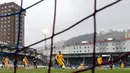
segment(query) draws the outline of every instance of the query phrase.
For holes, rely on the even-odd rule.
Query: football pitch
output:
[[[97,69],[96,68],[95,73],[130,73],[130,69],[123,69],[125,70],[119,69],[115,69],[111,70],[109,69],[105,69],[99,70],[101,69]],[[48,73],[47,69],[19,69],[18,68],[17,73]],[[77,70],[75,69],[68,69],[65,71],[64,72],[60,69],[51,69],[51,73],[72,73],[72,72]],[[10,69],[0,69],[0,73],[13,73],[13,68],[12,70]],[[91,73],[90,69],[89,71],[81,72],[79,73]]]

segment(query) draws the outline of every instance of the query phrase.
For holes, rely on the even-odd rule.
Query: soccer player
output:
[[[65,70],[65,63],[64,65],[65,60],[63,58],[63,54],[62,56],[61,51],[58,52],[60,53],[55,56],[57,57],[55,57],[58,64],[62,69],[64,72]]]
[[[37,58],[36,57],[34,58],[33,59],[34,68],[37,68]]]
[[[102,58],[99,56],[98,55],[97,61],[99,68],[102,69]]]
[[[124,69],[124,63],[121,63],[121,68]]]
[[[4,67],[7,68],[8,68],[9,60],[8,56],[7,58],[6,56],[4,63]]]
[[[2,59],[2,67],[3,69],[5,64],[4,63],[4,56]]]
[[[28,61],[26,57],[24,57],[23,60],[24,67],[27,68],[28,64]]]
[[[111,71],[113,68],[113,64],[110,64]],[[109,62],[113,60],[114,59],[110,58],[108,60]]]
[[[79,67],[81,68],[79,69],[83,69],[84,64],[82,62]]]

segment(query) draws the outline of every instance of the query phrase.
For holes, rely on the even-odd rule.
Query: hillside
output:
[[[112,30],[106,33],[101,33],[101,32],[97,34],[97,40],[103,40],[109,38],[124,38],[126,33],[126,31],[114,31]],[[92,42],[93,40],[93,33],[89,33],[91,34],[86,34],[75,37],[71,38],[68,40],[64,42],[65,47],[66,46],[69,45],[73,45],[77,43],[77,44],[82,42],[83,41],[87,41]]]
[[[89,34],[80,35],[75,37],[73,37],[67,40],[63,41],[59,41],[54,43],[55,46],[60,47],[70,45],[75,45],[77,43],[78,44],[82,42],[82,41],[86,41],[93,42],[93,33],[89,33]],[[117,31],[111,30],[109,31],[104,33],[104,32],[97,33],[97,40],[102,40],[110,38],[124,38],[127,31],[128,33],[130,30],[124,31]],[[41,48],[43,49],[43,45]]]

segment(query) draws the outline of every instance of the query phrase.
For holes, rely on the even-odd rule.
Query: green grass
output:
[[[96,73],[130,73],[130,69],[126,69],[122,70],[123,69],[115,69],[111,70],[109,69],[101,69],[103,70],[96,69]],[[48,72],[47,69],[26,69],[28,70],[24,69],[20,69],[16,71],[18,72],[16,73],[47,73]],[[51,73],[71,73],[74,71],[76,71],[76,69],[70,69],[72,70],[69,69],[64,72],[61,71],[63,70],[59,69],[51,69]],[[13,73],[13,70],[9,69],[0,69],[0,73]],[[84,71],[86,72],[81,72],[84,73],[91,73],[91,71]]]

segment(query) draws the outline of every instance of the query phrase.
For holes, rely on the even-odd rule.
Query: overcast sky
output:
[[[53,12],[54,4],[54,0],[46,0],[41,3],[31,8],[26,11],[25,24],[25,45],[28,45],[33,43],[44,38],[42,31],[43,28],[48,28],[49,30],[49,34],[46,36],[50,36],[51,35],[53,19]],[[87,16],[93,12],[93,0],[56,0],[58,1],[57,12],[56,28],[56,32],[60,31],[64,29],[73,24],[79,20]],[[102,11],[97,14],[97,31],[105,31],[111,29],[116,30],[120,30],[129,29],[130,19],[130,0],[124,0],[119,3]],[[61,35],[55,37],[55,41],[66,40],[72,37],[89,33],[93,32],[93,18],[89,18],[89,19],[81,23],[77,26],[72,29],[71,30],[61,34]],[[97,0],[98,2],[98,8],[100,8],[116,0]],[[24,1],[23,8],[25,8],[34,3],[38,1],[39,0],[22,0]],[[0,0],[0,3],[9,2],[13,1],[17,3],[18,4],[20,4],[20,0]],[[39,47],[44,45],[44,43],[39,44],[34,47]]]

